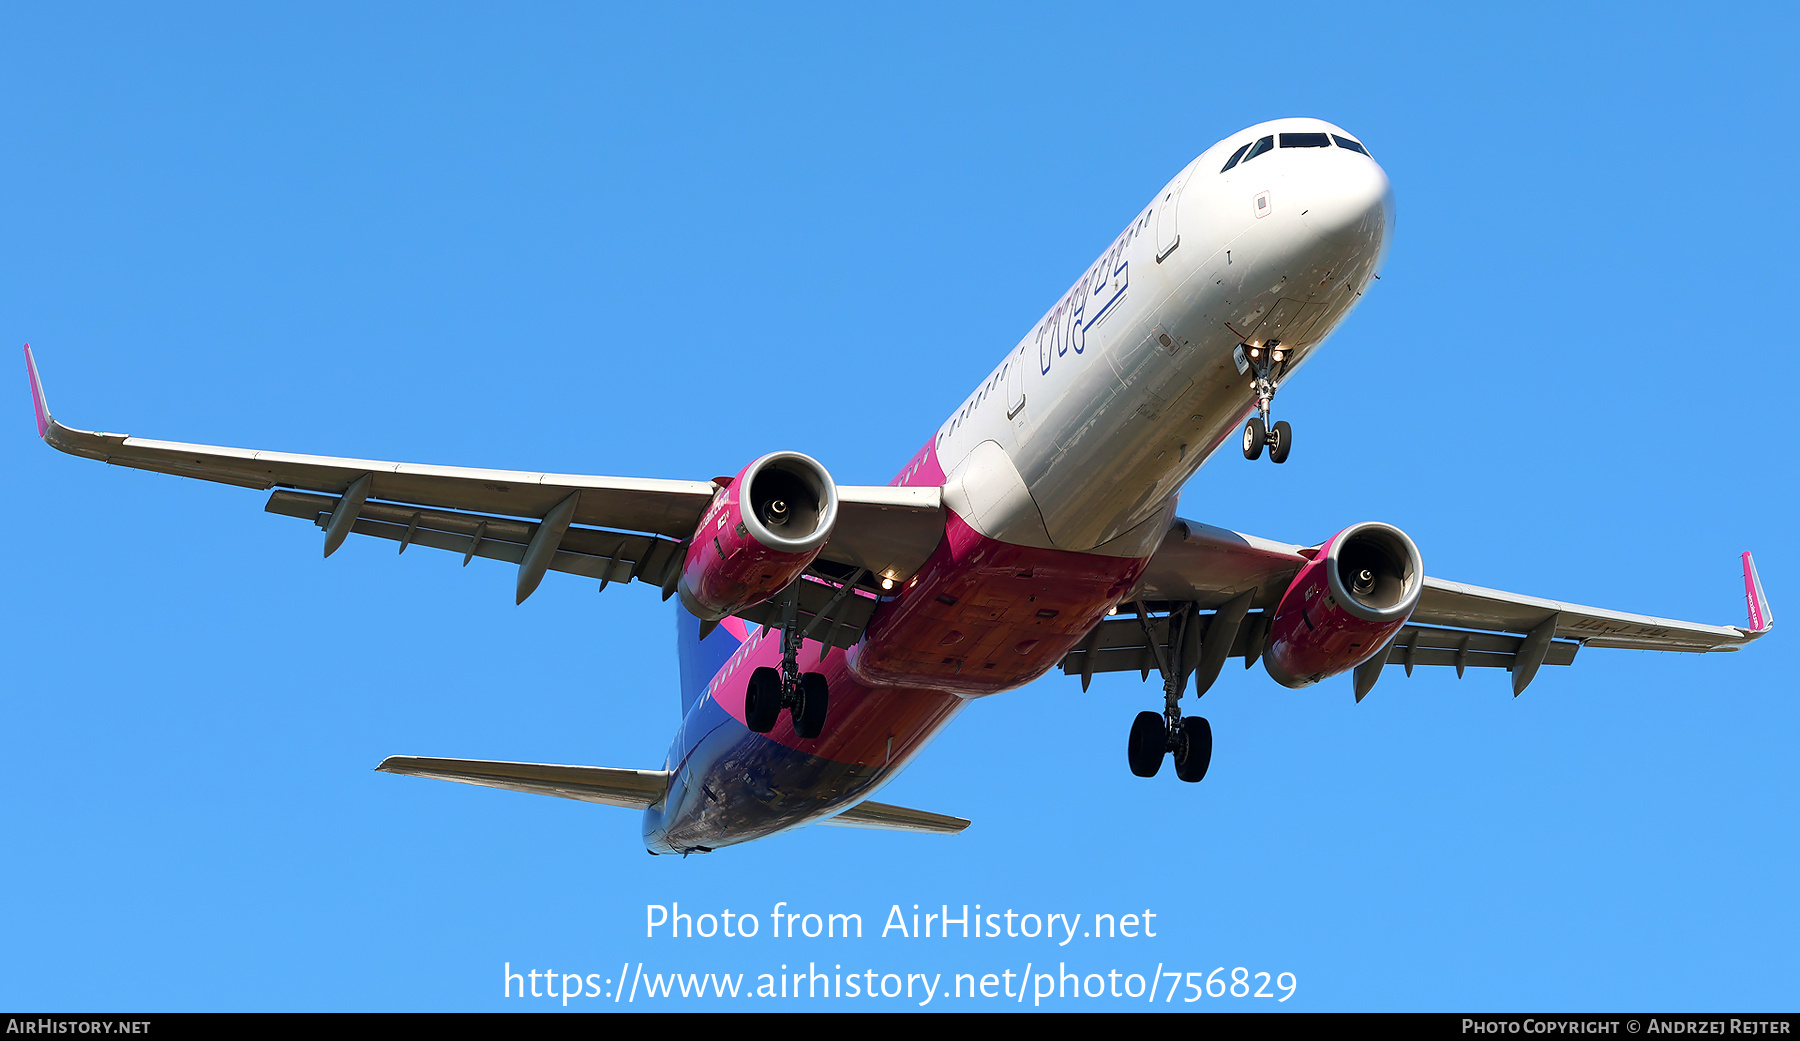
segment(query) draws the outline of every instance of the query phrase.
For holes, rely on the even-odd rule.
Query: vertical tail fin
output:
[[[682,709],[684,717],[704,692],[708,684],[748,637],[748,628],[742,619],[727,617],[702,640],[700,633],[701,621],[678,604],[675,609]]]
[[[1767,633],[1773,627],[1773,615],[1755,567],[1751,552],[1746,551],[1742,555],[1749,627],[1749,631],[1756,634]]]

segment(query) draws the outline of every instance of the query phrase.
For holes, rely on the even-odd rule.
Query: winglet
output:
[[[1750,633],[1759,634],[1768,632],[1773,626],[1773,615],[1755,567],[1751,552],[1746,551],[1742,555],[1749,626]]]
[[[33,354],[29,344],[25,344],[24,349],[29,381],[33,395],[38,432],[41,439],[47,437],[51,426],[51,417]]]
[[[104,461],[110,459],[112,452],[127,439],[127,435],[72,429],[56,421],[51,415],[31,345],[25,344],[24,349],[28,378],[32,393],[38,432],[41,439],[57,450],[82,457]]]

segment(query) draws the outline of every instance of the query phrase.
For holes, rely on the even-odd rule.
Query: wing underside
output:
[[[148,439],[69,428],[50,415],[33,354],[25,348],[40,437],[60,451],[112,464],[273,492],[264,510],[317,523],[329,556],[351,534],[394,540],[402,553],[413,545],[462,554],[465,566],[476,557],[510,562],[519,568],[517,596],[522,603],[549,571],[595,580],[599,587],[636,580],[658,586],[666,599],[673,591],[688,539],[719,487],[714,481],[642,479],[429,465],[251,450]],[[808,636],[830,647],[854,644],[878,601],[880,576],[913,574],[936,548],[944,528],[939,489],[839,485],[839,522],[800,589],[800,613]],[[765,604],[742,613],[751,622],[775,622],[780,608]]]
[[[354,534],[394,541],[401,553],[416,545],[462,555],[464,564],[477,557],[523,566],[542,522],[389,503],[365,502],[349,530]],[[641,581],[672,592],[685,548],[679,541],[661,536],[570,526],[545,564],[546,569],[595,581],[602,591],[608,584]],[[816,574],[805,575],[799,585],[799,620],[807,637],[827,646],[848,647],[856,642],[878,603],[875,591],[846,583],[856,572],[849,568],[832,569],[838,581]],[[277,490],[265,505],[266,512],[303,519],[328,530],[340,497]],[[780,604],[768,603],[747,608],[739,616],[757,624],[780,624]]]
[[[1106,619],[1062,662],[1063,672],[1089,680],[1094,673],[1136,671],[1146,678],[1165,661],[1186,679],[1197,673],[1203,690],[1226,658],[1242,658],[1247,668],[1260,657],[1269,614],[1307,558],[1307,548],[1268,541],[1189,521],[1177,519],[1118,617]],[[1358,694],[1365,693],[1382,667],[1455,667],[1460,677],[1467,668],[1502,668],[1512,673],[1515,694],[1522,690],[1541,665],[1571,665],[1581,647],[1694,652],[1735,651],[1770,630],[1773,618],[1749,553],[1742,559],[1750,626],[1724,626],[1654,617],[1528,596],[1427,577],[1416,610],[1388,644],[1357,671]]]

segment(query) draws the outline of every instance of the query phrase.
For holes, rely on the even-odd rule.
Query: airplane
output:
[[[179,443],[71,429],[52,419],[31,347],[24,348],[40,437],[58,450],[109,463],[271,491],[264,510],[318,525],[327,558],[353,534],[516,564],[519,604],[553,571],[600,584],[643,582],[676,599],[683,719],[659,770],[390,755],[376,769],[641,810],[643,842],[651,854],[699,854],[814,823],[954,835],[970,821],[870,799],[972,700],[1016,689],[1058,668],[1087,687],[1095,673],[1133,671],[1162,680],[1162,709],[1139,712],[1127,736],[1129,770],[1151,778],[1169,758],[1180,781],[1200,782],[1211,764],[1212,727],[1181,702],[1204,695],[1233,657],[1294,689],[1347,673],[1360,703],[1387,667],[1507,668],[1517,697],[1544,665],[1570,665],[1582,647],[1732,652],[1771,631],[1773,618],[1750,552],[1741,556],[1749,625],[1722,626],[1646,617],[1431,578],[1411,537],[1384,522],[1354,522],[1313,546],[1288,544],[1176,517],[1177,493],[1198,468],[1236,439],[1246,459],[1285,462],[1295,446],[1292,424],[1272,419],[1277,392],[1341,324],[1376,278],[1394,236],[1393,188],[1367,146],[1343,128],[1315,118],[1284,118],[1255,125],[1210,146],[1163,187],[966,397],[886,486],[839,486],[817,459],[777,450],[711,481],[552,474],[337,458]]]

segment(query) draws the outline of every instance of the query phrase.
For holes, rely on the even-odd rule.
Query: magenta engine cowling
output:
[[[753,461],[716,493],[687,548],[678,588],[682,604],[700,619],[713,621],[769,600],[796,579],[818,554],[830,536],[837,516],[838,500],[834,482],[823,466],[809,456],[794,452],[774,452]]]
[[[1408,535],[1389,525],[1367,521],[1342,530],[1326,542],[1290,583],[1270,621],[1263,658],[1268,673],[1285,687],[1301,688],[1358,666],[1382,649],[1413,613],[1423,589],[1423,572],[1420,554]]]

